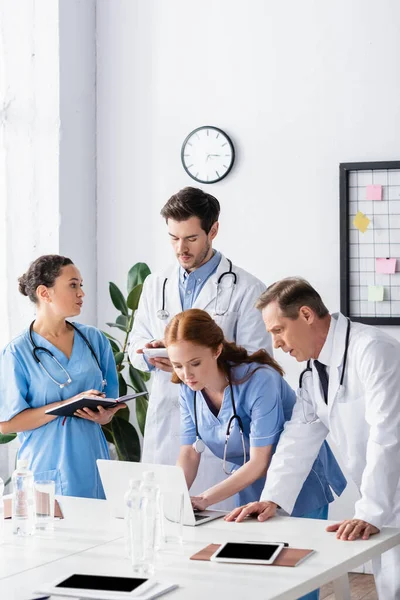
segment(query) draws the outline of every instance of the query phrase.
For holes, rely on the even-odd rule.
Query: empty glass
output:
[[[55,496],[55,482],[51,480],[39,480],[35,482],[36,510],[36,529],[43,531],[52,531],[54,528],[54,518]]]
[[[177,544],[182,545],[183,541],[183,529],[184,497],[183,493],[171,491],[161,493],[161,527],[162,545],[165,547],[171,544]]]

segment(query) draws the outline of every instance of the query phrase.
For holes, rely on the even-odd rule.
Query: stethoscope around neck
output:
[[[217,292],[215,302],[214,316],[223,316],[228,312],[233,291],[237,283],[237,276],[233,269],[232,261],[229,259],[227,259],[229,266],[229,270],[222,273],[219,277],[217,281]],[[218,300],[220,295],[221,283],[226,276],[231,277],[232,281],[231,292],[228,307],[223,311],[218,312]],[[165,320],[169,318],[170,314],[168,310],[166,310],[166,285],[168,281],[168,278],[165,278],[163,283],[162,292],[162,308],[157,311],[157,317],[161,320]]]
[[[61,389],[62,389],[73,382],[68,372],[49,349],[42,346],[38,346],[34,341],[33,336],[33,326],[35,321],[32,321],[29,328],[29,337],[32,347],[32,354],[35,360],[40,366],[51,380]],[[53,360],[66,376],[67,382],[61,383],[53,378],[40,359],[38,355],[39,352],[43,352],[49,356]],[[78,333],[89,349],[102,375],[102,390],[106,387],[107,383],[101,368],[100,363],[94,350],[88,339],[86,337],[74,324],[68,321],[65,321],[66,324],[72,327],[74,331]]]
[[[244,438],[244,431],[242,419],[237,413],[234,398],[233,389],[230,377],[229,378],[229,383],[231,400],[233,413],[228,422],[225,437],[223,457],[223,470],[226,475],[230,475],[231,471],[227,470],[226,465],[227,451],[229,439],[231,433],[232,425],[236,419],[238,424],[240,433],[243,452],[243,464],[246,464],[246,450]],[[194,415],[196,436],[196,440],[192,445],[193,449],[200,454],[205,451],[206,446],[199,434],[197,412],[197,392],[194,390]]]
[[[310,424],[316,422],[318,419],[315,409],[314,410],[314,415],[311,420],[306,418],[304,406],[305,401],[303,395],[303,380],[305,376],[308,372],[312,373],[311,360],[308,360],[306,368],[302,371],[299,377],[299,384],[298,395],[302,401],[302,405],[304,421],[305,423]],[[342,395],[344,391],[344,387],[343,385],[348,354],[349,343],[351,323],[350,319],[347,316],[347,325],[345,341],[345,348],[341,373],[337,395]]]

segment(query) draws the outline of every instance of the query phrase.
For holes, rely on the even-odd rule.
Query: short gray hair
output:
[[[269,304],[276,301],[284,316],[291,319],[297,319],[299,311],[302,306],[306,306],[313,310],[320,319],[327,316],[329,312],[318,293],[306,280],[299,277],[291,277],[280,280],[269,286],[265,292],[263,292],[257,301],[256,308],[262,311]]]

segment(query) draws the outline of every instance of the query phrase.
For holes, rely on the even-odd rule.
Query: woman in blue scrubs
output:
[[[105,336],[96,328],[76,323],[72,326],[66,319],[80,314],[84,296],[80,272],[70,259],[56,255],[45,255],[33,262],[26,273],[19,280],[19,291],[32,300],[36,308],[36,318],[30,326],[4,348],[0,357],[0,433],[16,432],[21,445],[17,457],[26,460],[36,479],[50,479],[55,481],[57,494],[94,498],[105,498],[96,464],[97,458],[110,459],[106,440],[100,426],[110,422],[115,412],[126,405],[106,410],[100,407],[98,414],[86,408],[77,412],[74,417],[63,418],[45,415],[47,408],[59,406],[82,395],[118,397],[118,379],[111,347]]]
[[[192,499],[193,507],[204,511],[209,506],[235,495],[237,506],[258,500],[264,487],[268,467],[286,421],[290,419],[295,401],[295,393],[282,377],[283,373],[278,363],[262,349],[250,356],[245,349],[225,340],[222,331],[207,312],[194,309],[175,315],[165,331],[165,343],[174,370],[173,381],[181,384],[180,404],[181,410],[181,449],[177,464],[183,468],[188,487],[194,482],[201,458],[201,452],[206,445],[214,454],[222,459],[221,482]],[[331,488],[340,496],[346,485],[346,481],[328,445],[325,442],[297,499],[292,516],[327,519],[328,504],[334,500]],[[317,590],[303,598],[315,600],[318,596]],[[224,472],[232,475],[223,480]],[[227,440],[228,425],[230,433]]]

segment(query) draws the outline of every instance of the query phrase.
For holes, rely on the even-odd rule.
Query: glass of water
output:
[[[168,491],[161,494],[161,531],[162,547],[166,548],[173,544],[183,545],[183,525],[184,503],[184,495],[180,492]]]
[[[52,480],[37,480],[35,483],[36,511],[36,529],[43,531],[53,531],[54,527],[55,488],[55,482]]]

